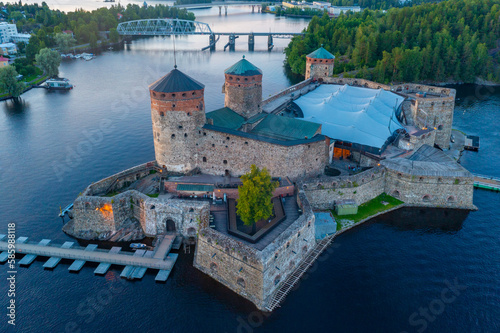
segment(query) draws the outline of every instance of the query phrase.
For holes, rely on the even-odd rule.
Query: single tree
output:
[[[29,59],[30,63],[34,61],[36,56],[40,50],[41,48],[41,42],[39,38],[37,36],[33,35],[29,40],[29,42],[27,46],[26,47],[26,57]]]
[[[0,91],[1,91],[10,95],[16,99],[21,95],[25,87],[23,82],[19,82],[17,78],[18,74],[13,66],[7,66],[0,69]]]
[[[109,37],[112,43],[116,43],[118,42],[120,37],[119,33],[118,33],[116,28],[111,28],[110,30]]]
[[[39,66],[43,69],[44,73],[50,77],[58,76],[59,72],[58,68],[61,62],[61,56],[57,51],[46,48],[41,50],[36,56],[36,61]]]
[[[62,52],[67,52],[71,49],[70,48],[76,44],[76,40],[74,39],[72,35],[64,33],[57,33],[54,38],[55,41],[57,45]]]
[[[251,225],[260,220],[265,219],[271,216],[273,207],[271,199],[274,191],[278,186],[278,182],[273,182],[271,176],[266,168],[260,169],[254,165],[251,165],[251,169],[249,173],[245,174],[241,178],[243,184],[238,189],[239,197],[237,203],[237,213],[245,225]]]

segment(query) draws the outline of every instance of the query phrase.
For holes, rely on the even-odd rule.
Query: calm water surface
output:
[[[153,272],[136,282],[121,281],[120,268],[114,267],[106,277],[94,277],[93,266],[87,264],[78,275],[67,273],[68,262],[63,262],[53,271],[43,270],[43,261],[35,261],[30,268],[20,268],[17,275],[17,325],[15,331],[6,324],[5,313],[0,316],[0,331],[37,332],[261,332],[314,332],[318,331],[359,332],[500,332],[500,229],[498,217],[500,210],[500,194],[476,190],[474,201],[479,210],[470,214],[448,210],[403,210],[383,217],[337,238],[335,243],[279,309],[268,317],[257,311],[253,305],[193,268],[191,255],[182,254],[166,284],[155,284]],[[39,88],[24,94],[22,106],[7,102],[0,104],[0,230],[6,231],[8,222],[16,222],[18,236],[28,236],[34,240],[49,238],[58,243],[72,239],[62,233],[59,206],[68,204],[91,182],[132,166],[154,159],[149,99],[147,86],[173,68],[172,38],[156,38],[135,41],[123,50],[104,53],[91,62],[78,61],[64,62],[61,67],[61,75],[70,79],[77,87],[69,93],[50,93]],[[245,40],[237,40],[237,51],[233,53],[218,51],[214,53],[198,51],[208,43],[207,36],[176,38],[177,62],[180,69],[206,85],[205,96],[207,110],[223,107],[223,70],[240,59],[243,54],[264,71],[263,89],[265,97],[293,83],[282,67],[284,57],[281,51],[288,41],[279,39],[275,52],[265,52],[266,39],[256,39],[256,52],[248,53]],[[454,127],[481,137],[481,152],[464,154],[462,164],[474,172],[500,176],[499,135],[500,90],[471,86],[459,86]],[[198,19],[211,24],[213,30],[238,31],[300,31],[308,21],[277,19],[270,15],[251,15],[243,8],[241,13],[219,18],[212,9],[197,13]],[[462,286],[459,295],[427,319],[417,313],[413,325],[409,321],[414,313],[438,304],[447,281]],[[7,307],[7,266],[1,266],[0,272],[0,308]]]

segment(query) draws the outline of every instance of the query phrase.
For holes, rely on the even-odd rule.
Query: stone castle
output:
[[[307,56],[306,77],[304,81],[263,100],[262,95],[263,72],[244,58],[224,72],[224,107],[210,112],[205,112],[204,85],[176,68],[150,86],[151,113],[156,161],[135,167],[92,184],[75,200],[73,218],[64,228],[67,233],[83,238],[98,238],[137,222],[144,236],[154,236],[167,232],[175,232],[196,242],[194,266],[254,303],[261,310],[272,310],[272,302],[283,283],[311,253],[318,241],[315,212],[333,209],[336,202],[349,199],[359,205],[385,192],[411,206],[473,209],[473,176],[444,151],[450,147],[455,90],[415,84],[385,85],[361,79],[332,78],[335,57],[322,47]],[[232,213],[214,204],[223,200],[238,198],[237,188],[241,174],[248,173],[251,163],[266,169],[281,182],[274,195],[281,198],[276,207],[283,210],[284,216],[276,228],[254,243],[237,237],[227,231],[226,222],[212,224],[212,219]],[[332,175],[329,170],[345,163],[356,165],[357,172]]]

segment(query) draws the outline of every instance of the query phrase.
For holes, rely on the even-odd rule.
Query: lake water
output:
[[[154,283],[155,273],[150,272],[140,281],[130,282],[119,279],[120,268],[115,267],[104,277],[93,276],[94,265],[86,264],[79,274],[70,274],[64,261],[52,271],[43,270],[43,261],[35,261],[30,268],[19,268],[17,276],[17,330],[7,325],[5,314],[1,313],[0,332],[277,332],[320,332],[500,332],[500,194],[476,189],[474,202],[480,210],[469,214],[460,211],[411,209],[403,210],[379,218],[339,237],[280,307],[270,317],[258,312],[253,305],[192,267],[192,255],[181,255],[166,284]],[[34,89],[24,94],[22,106],[6,102],[0,104],[0,230],[6,232],[8,222],[15,222],[17,236],[28,236],[33,240],[52,239],[55,244],[72,239],[61,231],[59,207],[68,204],[90,183],[129,167],[154,159],[148,85],[173,68],[172,38],[138,39],[122,50],[103,53],[91,61],[68,61],[61,65],[61,76],[69,78],[76,88],[68,93],[50,93],[42,89]],[[276,49],[266,53],[266,38],[256,38],[255,52],[248,52],[245,38],[237,39],[236,52],[222,52],[223,39],[214,53],[198,51],[209,42],[207,36],[176,38],[178,68],[204,84],[207,111],[223,106],[223,71],[244,56],[264,71],[263,86],[264,96],[277,92],[295,82],[284,71],[282,50],[288,40],[275,40]],[[481,149],[479,153],[465,152],[462,164],[474,172],[500,176],[499,133],[500,90],[474,86],[457,86],[458,97],[455,113],[455,128],[481,136]],[[239,13],[218,17],[218,9],[196,11],[197,19],[210,24],[216,31],[299,31],[308,24],[306,20],[280,19],[270,15],[250,14],[250,7],[242,7]],[[0,308],[7,307],[7,268],[0,266]],[[446,293],[447,283],[457,284],[456,294]],[[98,130],[109,121],[112,125],[110,129]],[[418,313],[430,307],[432,311],[425,316]],[[86,6],[94,2],[81,2]],[[440,301],[445,294],[446,303]]]

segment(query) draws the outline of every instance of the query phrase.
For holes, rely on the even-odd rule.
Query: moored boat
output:
[[[51,78],[53,79],[48,79],[45,83],[45,87],[50,90],[69,90],[73,89],[73,85],[69,83],[69,80],[64,78]]]

